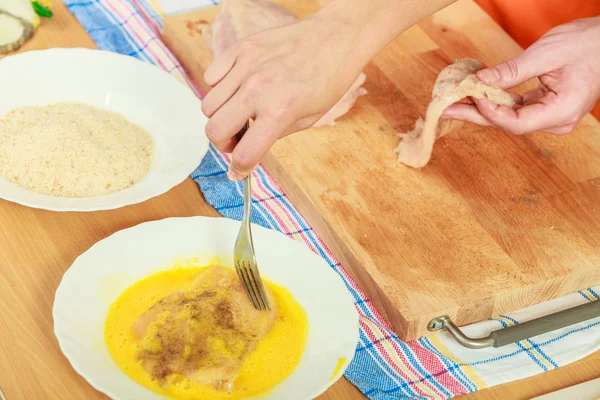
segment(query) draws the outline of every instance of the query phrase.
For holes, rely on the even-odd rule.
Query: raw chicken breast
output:
[[[297,16],[289,10],[266,0],[222,0],[219,12],[212,23],[210,44],[215,57],[219,56],[239,40],[252,34],[272,28],[292,23],[298,20]],[[354,104],[358,97],[368,92],[362,86],[366,78],[365,74],[361,73],[354,83],[340,100],[317,122],[312,126],[334,125],[336,119],[347,113]]]
[[[218,57],[239,40],[252,34],[272,28],[295,22],[298,20],[297,16],[289,10],[266,0],[221,0],[220,9],[213,22],[211,28],[212,32],[211,37],[211,46],[214,56]]]
[[[224,267],[214,266],[201,273],[189,290],[177,292],[164,298],[137,319],[133,327],[134,333],[140,339],[137,355],[143,367],[164,386],[172,374],[181,374],[190,380],[213,388],[217,390],[231,392],[243,362],[247,356],[257,345],[261,338],[269,332],[273,325],[277,314],[276,304],[268,287],[264,286],[272,306],[272,311],[260,311],[255,309],[249,301],[235,272]]]
[[[461,59],[443,69],[440,73],[434,85],[432,93],[432,100],[427,109],[425,121],[420,118],[416,121],[414,131],[398,134],[402,139],[395,151],[399,154],[399,161],[411,167],[420,168],[426,165],[430,161],[434,143],[438,138],[437,128],[438,122],[444,110],[451,105],[466,97],[471,97],[479,99],[485,98],[497,104],[512,107],[515,103],[510,94],[500,89],[484,85],[474,74],[485,66],[481,62],[471,59]]]

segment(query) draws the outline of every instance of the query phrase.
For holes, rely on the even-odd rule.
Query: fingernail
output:
[[[230,167],[230,168],[228,171],[227,175],[230,180],[235,181],[241,180],[243,177],[240,173]]]
[[[486,84],[490,85],[500,80],[500,76],[498,71],[494,68],[488,68],[486,69],[480,70],[477,74],[477,76],[480,80]]]

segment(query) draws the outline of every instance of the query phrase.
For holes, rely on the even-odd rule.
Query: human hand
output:
[[[540,82],[539,86],[521,96],[513,94],[518,103],[512,108],[497,105],[485,99],[481,100],[473,99],[475,104],[456,103],[445,110],[444,117],[471,122],[482,125],[499,127],[515,134],[522,134],[541,131],[557,134],[568,134],[574,129],[579,120],[589,112],[600,97],[600,16],[574,21],[557,27],[551,30],[517,57],[490,68],[483,69],[477,73],[477,77],[486,84],[504,89],[509,89],[538,76]]]
[[[228,176],[234,180],[243,178],[253,169],[276,140],[284,136],[310,127],[322,117],[344,94],[356,79],[367,61],[357,53],[355,43],[358,37],[352,24],[345,24],[333,17],[319,15],[294,23],[260,32],[242,39],[213,61],[206,71],[204,77],[207,84],[214,87],[202,101],[202,111],[209,119],[206,129],[207,138],[221,151],[233,154]],[[250,118],[254,121],[238,144],[236,135]]]

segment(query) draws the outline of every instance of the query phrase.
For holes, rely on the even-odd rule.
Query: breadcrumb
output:
[[[142,180],[147,174],[151,166],[154,150],[154,142],[152,136],[142,128],[134,124],[118,113],[78,103],[59,103],[46,106],[30,106],[14,109],[0,119],[0,176],[30,191],[53,196],[78,198],[99,196],[125,189]]]

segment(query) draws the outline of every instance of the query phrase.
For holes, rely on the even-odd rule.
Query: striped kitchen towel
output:
[[[360,338],[355,357],[344,375],[370,399],[446,399],[492,386],[532,376],[578,360],[600,348],[600,318],[497,349],[469,350],[462,347],[445,333],[438,334],[410,342],[401,341],[294,206],[266,170],[260,167],[254,172],[253,222],[278,231],[304,243],[313,251],[324,257],[333,269],[338,272],[353,295],[360,318]],[[196,90],[178,61],[161,41],[159,32],[162,26],[161,15],[167,12],[215,5],[212,0],[62,0],[86,29],[99,48],[132,56],[153,64],[169,72]],[[226,217],[239,220],[242,215],[242,184],[229,181],[226,176],[229,158],[211,146],[207,154],[191,176],[199,185],[207,201]],[[463,327],[466,333],[472,336],[486,335],[491,331],[599,298],[599,286],[490,320]]]

